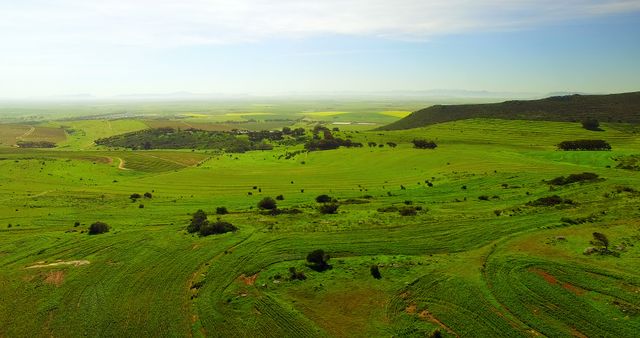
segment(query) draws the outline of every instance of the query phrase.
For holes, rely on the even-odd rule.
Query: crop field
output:
[[[40,121],[32,133],[28,124],[0,124],[0,337],[88,336],[285,337],[426,337],[437,331],[444,337],[636,337],[640,329],[640,171],[618,168],[617,158],[640,154],[640,130],[632,124],[603,123],[599,132],[584,130],[579,123],[488,119],[468,119],[397,131],[381,131],[372,129],[407,115],[411,105],[380,104],[368,109],[356,104],[325,103],[312,112],[307,105],[260,104],[247,113],[247,107],[229,106],[215,112],[177,104],[162,108],[163,118],[73,119]],[[273,149],[231,153],[215,150],[127,150],[94,145],[94,139],[157,127],[229,130],[233,119],[241,129],[306,128],[308,135],[317,122],[333,130],[333,136],[365,144],[361,147],[305,152],[302,144],[276,145]],[[205,237],[186,232],[193,214],[199,209],[238,228],[234,231]],[[609,141],[612,151],[558,151],[558,142],[593,138]],[[18,137],[56,140],[57,149],[23,149],[12,147]],[[594,231],[607,236],[612,254],[584,254],[592,245]],[[320,272],[306,261],[307,255],[318,248],[328,254],[330,267]],[[598,179],[555,186],[546,181],[584,172],[596,174]],[[327,193],[339,207],[336,214],[321,214],[315,197]],[[278,214],[259,210],[257,205],[264,197],[277,197]],[[87,227],[97,221],[109,224],[110,232],[89,236]],[[416,149],[411,142],[415,139],[435,140],[436,149]],[[535,201],[556,195],[561,201],[549,206]],[[217,207],[227,207],[229,214],[216,214]],[[372,277],[372,266],[379,268],[380,278]],[[292,278],[292,267],[306,278]],[[152,113],[153,104],[136,108]],[[283,121],[269,121],[274,116],[285,116]],[[376,123],[354,125],[333,122]]]

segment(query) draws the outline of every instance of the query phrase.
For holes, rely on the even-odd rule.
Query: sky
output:
[[[179,92],[268,95],[290,93],[400,92],[442,89],[526,93],[575,92],[608,93],[640,90],[640,0],[271,0],[0,0],[0,98],[22,98],[85,94],[108,96],[144,93],[172,93]]]

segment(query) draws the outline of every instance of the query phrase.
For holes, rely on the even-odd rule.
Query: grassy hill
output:
[[[437,105],[419,110],[400,120],[379,128],[381,130],[395,130],[416,128],[444,122],[474,118],[486,118],[548,121],[575,122],[587,119],[595,119],[604,122],[640,123],[640,92],[604,95],[580,95],[558,96],[537,100],[518,100],[487,104]]]

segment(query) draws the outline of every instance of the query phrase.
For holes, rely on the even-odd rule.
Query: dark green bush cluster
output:
[[[417,211],[422,209],[420,206],[416,207],[406,206],[408,207],[403,207],[398,210],[400,215],[403,216],[413,216],[417,215]]]
[[[563,141],[557,145],[558,149],[566,151],[586,150],[587,151],[591,150],[594,151],[600,151],[611,150],[611,147],[609,143],[603,140],[576,140],[572,141]]]
[[[237,227],[233,226],[231,223],[225,222],[219,220],[215,222],[211,223],[208,221],[206,213],[202,210],[198,210],[197,212],[193,214],[191,221],[186,230],[190,233],[199,233],[200,236],[206,236],[214,234],[220,234],[237,230]]]
[[[88,233],[90,235],[95,235],[104,233],[109,232],[110,228],[106,223],[98,221],[98,222],[93,223],[89,226]]]
[[[589,215],[591,216],[583,217],[578,217],[574,218],[564,217],[561,218],[561,222],[568,224],[575,225],[586,223],[592,223],[597,221],[598,219],[599,218],[595,215]]]
[[[591,182],[599,180],[599,176],[594,173],[584,172],[580,174],[571,174],[566,177],[563,176],[557,177],[551,180],[547,181],[548,184],[553,185],[566,185],[579,182]]]
[[[48,141],[17,141],[17,146],[21,148],[55,148],[56,144],[52,142]]]
[[[308,254],[306,259],[310,268],[317,271],[323,271],[328,269],[332,267],[328,263],[330,256],[321,249],[317,249]]]
[[[595,119],[589,119],[582,121],[582,127],[587,130],[594,131],[602,131],[602,129],[600,127],[599,121]]]
[[[438,146],[437,145],[434,141],[422,139],[415,139],[411,142],[414,144],[414,148],[423,149],[434,149]]]
[[[573,200],[568,199],[564,199],[561,197],[557,195],[552,195],[554,196],[543,197],[533,201],[528,202],[527,205],[532,206],[551,206],[563,204],[574,204]]]
[[[322,205],[319,208],[320,213],[325,214],[336,214],[339,207],[339,204],[335,203],[326,203]]]
[[[381,279],[382,277],[380,272],[379,269],[378,265],[372,265],[370,268],[370,272],[372,276],[376,279]]]
[[[290,275],[289,279],[292,280],[304,280],[307,278],[304,272],[298,271],[297,270],[295,267],[290,267],[289,269]]]

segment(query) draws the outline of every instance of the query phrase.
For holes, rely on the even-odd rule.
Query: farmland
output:
[[[202,336],[341,337],[366,336],[425,337],[437,332],[450,337],[593,336],[634,337],[640,330],[640,171],[618,166],[640,153],[640,135],[635,124],[601,122],[602,131],[587,131],[577,122],[471,118],[400,130],[377,130],[427,103],[308,102],[284,105],[221,105],[216,112],[200,103],[136,106],[136,116],[109,119],[93,106],[63,113],[42,109],[32,121],[20,121],[9,115],[0,129],[0,336]],[[317,124],[331,130],[332,136],[363,143],[362,147],[306,152],[303,144],[274,144],[273,149],[231,153],[216,149],[170,149],[136,150],[94,144],[94,140],[159,127],[217,131],[304,128],[308,138]],[[200,209],[237,227],[238,231],[204,237],[186,232],[193,213]],[[605,139],[611,146],[611,151],[559,151],[556,145],[564,140]],[[606,234],[612,254],[583,254],[592,244],[594,232]],[[316,248],[328,253],[330,268],[317,272],[305,259]],[[56,149],[23,149],[14,146],[19,137],[56,142]],[[548,183],[555,178],[588,172],[597,175],[597,179],[558,185]],[[277,208],[299,213],[270,213],[258,210],[259,200],[280,195]],[[336,214],[320,214],[316,196],[326,194],[339,206]],[[110,232],[89,236],[86,229],[96,221],[108,223]],[[555,195],[572,202],[548,206],[528,203]],[[434,140],[437,149],[415,149],[412,140]],[[291,278],[291,267],[304,274],[304,279]],[[371,266],[378,266],[382,278],[372,277]],[[226,207],[230,213],[216,215],[217,207]],[[131,198],[134,193],[152,196]],[[401,214],[408,207],[414,214]]]

